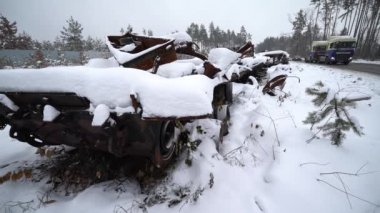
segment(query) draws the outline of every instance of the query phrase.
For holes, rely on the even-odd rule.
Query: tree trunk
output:
[[[356,21],[357,21],[358,13],[359,15],[358,11],[361,9],[362,1],[359,1],[359,4],[357,5],[356,6],[354,17],[353,17],[349,31],[349,35],[353,34],[352,33],[353,28]]]
[[[356,37],[359,29],[360,27],[361,29],[362,21],[364,14],[366,14],[366,8],[368,8],[364,6],[367,6],[367,0],[363,0],[362,3],[362,9],[361,9],[359,14],[360,14],[357,21],[354,33],[354,37]]]
[[[318,19],[320,11],[320,2],[318,5],[316,17],[315,22],[314,28],[312,34],[312,40],[314,40],[315,39],[317,35],[315,35],[316,29],[318,25],[317,26],[318,20]]]
[[[335,34],[335,30],[337,21],[338,15],[340,11],[339,4],[340,6],[340,0],[337,0],[336,3],[335,19],[333,24],[332,33]]]

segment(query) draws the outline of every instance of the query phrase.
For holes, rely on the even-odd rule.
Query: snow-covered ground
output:
[[[377,60],[373,61],[361,59],[356,59],[352,61],[352,63],[356,63],[371,64],[375,64],[380,65],[380,61]]]
[[[118,192],[110,186],[110,182],[97,184],[75,195],[66,196],[62,193],[51,193],[48,198],[56,202],[41,204],[42,195],[51,187],[46,181],[34,182],[28,179],[0,183],[0,212],[22,212],[24,207],[27,211],[46,212],[206,212],[264,212],[268,213],[297,212],[335,213],[342,212],[380,212],[380,134],[379,130],[380,106],[380,77],[370,74],[340,70],[334,67],[329,67],[291,62],[290,65],[281,65],[273,67],[268,71],[271,76],[284,72],[291,76],[297,76],[301,79],[300,84],[296,78],[288,78],[284,91],[289,95],[283,99],[262,94],[255,86],[234,84],[234,102],[231,108],[231,116],[229,132],[217,150],[214,139],[219,133],[218,122],[207,119],[197,121],[192,124],[191,140],[202,139],[201,145],[192,154],[192,166],[185,164],[186,153],[182,154],[165,179],[158,183],[149,194],[144,193],[135,179],[131,178],[122,183],[125,192]],[[372,96],[370,100],[360,102],[349,112],[359,120],[365,134],[361,137],[349,132],[347,138],[340,147],[333,146],[327,138],[320,137],[309,143],[305,142],[314,135],[309,126],[302,123],[310,111],[316,110],[305,90],[319,80],[333,88],[345,88],[354,92]],[[0,132],[0,176],[21,167],[26,167],[43,158],[35,154],[35,148],[9,138],[7,128]],[[162,202],[146,202],[158,197],[165,198]],[[199,131],[198,125],[204,131]]]

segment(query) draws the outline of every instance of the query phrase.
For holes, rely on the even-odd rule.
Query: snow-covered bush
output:
[[[3,69],[7,67],[13,67],[13,63],[11,59],[7,57],[0,57],[0,69]]]

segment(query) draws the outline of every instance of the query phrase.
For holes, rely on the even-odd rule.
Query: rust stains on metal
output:
[[[239,58],[250,57],[248,56],[253,56],[254,52],[254,46],[249,40],[248,42],[236,51],[236,52],[241,54],[241,57]]]
[[[215,74],[221,71],[220,69],[214,66],[214,65],[207,61],[205,61],[203,65],[204,67],[204,75],[205,75],[210,78],[212,78],[216,75]]]
[[[176,52],[180,54],[184,54],[192,56],[199,58],[204,61],[207,60],[207,57],[204,55],[198,52],[197,53],[193,47],[194,46],[196,46],[199,50],[199,46],[195,43],[193,42],[183,42],[176,46]]]
[[[126,67],[135,68],[139,69],[146,70],[153,68],[158,68],[157,61],[157,57],[159,57],[159,64],[164,64],[172,62],[177,60],[177,54],[184,54],[193,56],[199,58],[203,60],[207,60],[207,57],[202,54],[195,51],[193,46],[198,46],[193,42],[183,42],[175,45],[173,40],[161,38],[141,36],[136,35],[129,33],[127,33],[121,36],[108,36],[108,39],[113,47],[119,49],[126,45],[131,44],[135,44],[135,49],[126,52],[133,54],[137,54],[150,48],[153,48],[151,51],[148,51],[122,64],[122,66]],[[156,48],[152,47],[158,46]]]
[[[269,81],[267,83],[264,87],[262,91],[264,95],[266,93],[272,96],[275,96],[275,92],[274,91],[277,86],[281,91],[285,85],[285,82],[288,76],[286,75],[280,75],[275,77]]]
[[[127,67],[140,69],[145,70],[151,69],[154,65],[155,57],[159,56],[161,60],[160,61],[161,64],[169,63],[174,61],[177,59],[175,50],[174,41],[172,40],[160,38],[140,36],[129,33],[124,34],[126,35],[118,36],[108,36],[108,39],[114,48],[120,48],[129,44],[133,44],[137,47],[127,53],[136,54],[158,45],[162,45],[158,47],[138,56],[122,64],[122,66]]]

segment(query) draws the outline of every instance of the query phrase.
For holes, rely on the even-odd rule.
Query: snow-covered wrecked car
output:
[[[282,64],[288,64],[289,62],[289,53],[285,52],[287,51],[279,50],[275,50],[273,51],[269,51],[258,53],[258,55],[265,56],[269,58],[267,62],[267,65],[270,66],[276,65],[281,63]]]
[[[265,59],[255,58],[249,55],[253,50],[253,45],[249,43],[236,52],[223,48],[212,49],[207,57],[195,51],[190,37],[183,32],[161,38],[145,37],[128,33],[123,36],[108,36],[108,47],[115,58],[91,60],[87,66],[61,67],[50,67],[42,69],[24,69],[4,70],[0,71],[0,129],[9,124],[11,137],[36,147],[63,144],[75,147],[93,148],[111,153],[117,156],[134,155],[149,157],[158,167],[167,164],[173,156],[177,146],[178,127],[187,122],[202,118],[213,118],[225,121],[228,113],[228,106],[232,101],[232,82],[254,83],[264,75],[266,70],[262,65]],[[197,58],[177,60],[177,53],[191,55]],[[226,121],[221,126],[225,128]]]

